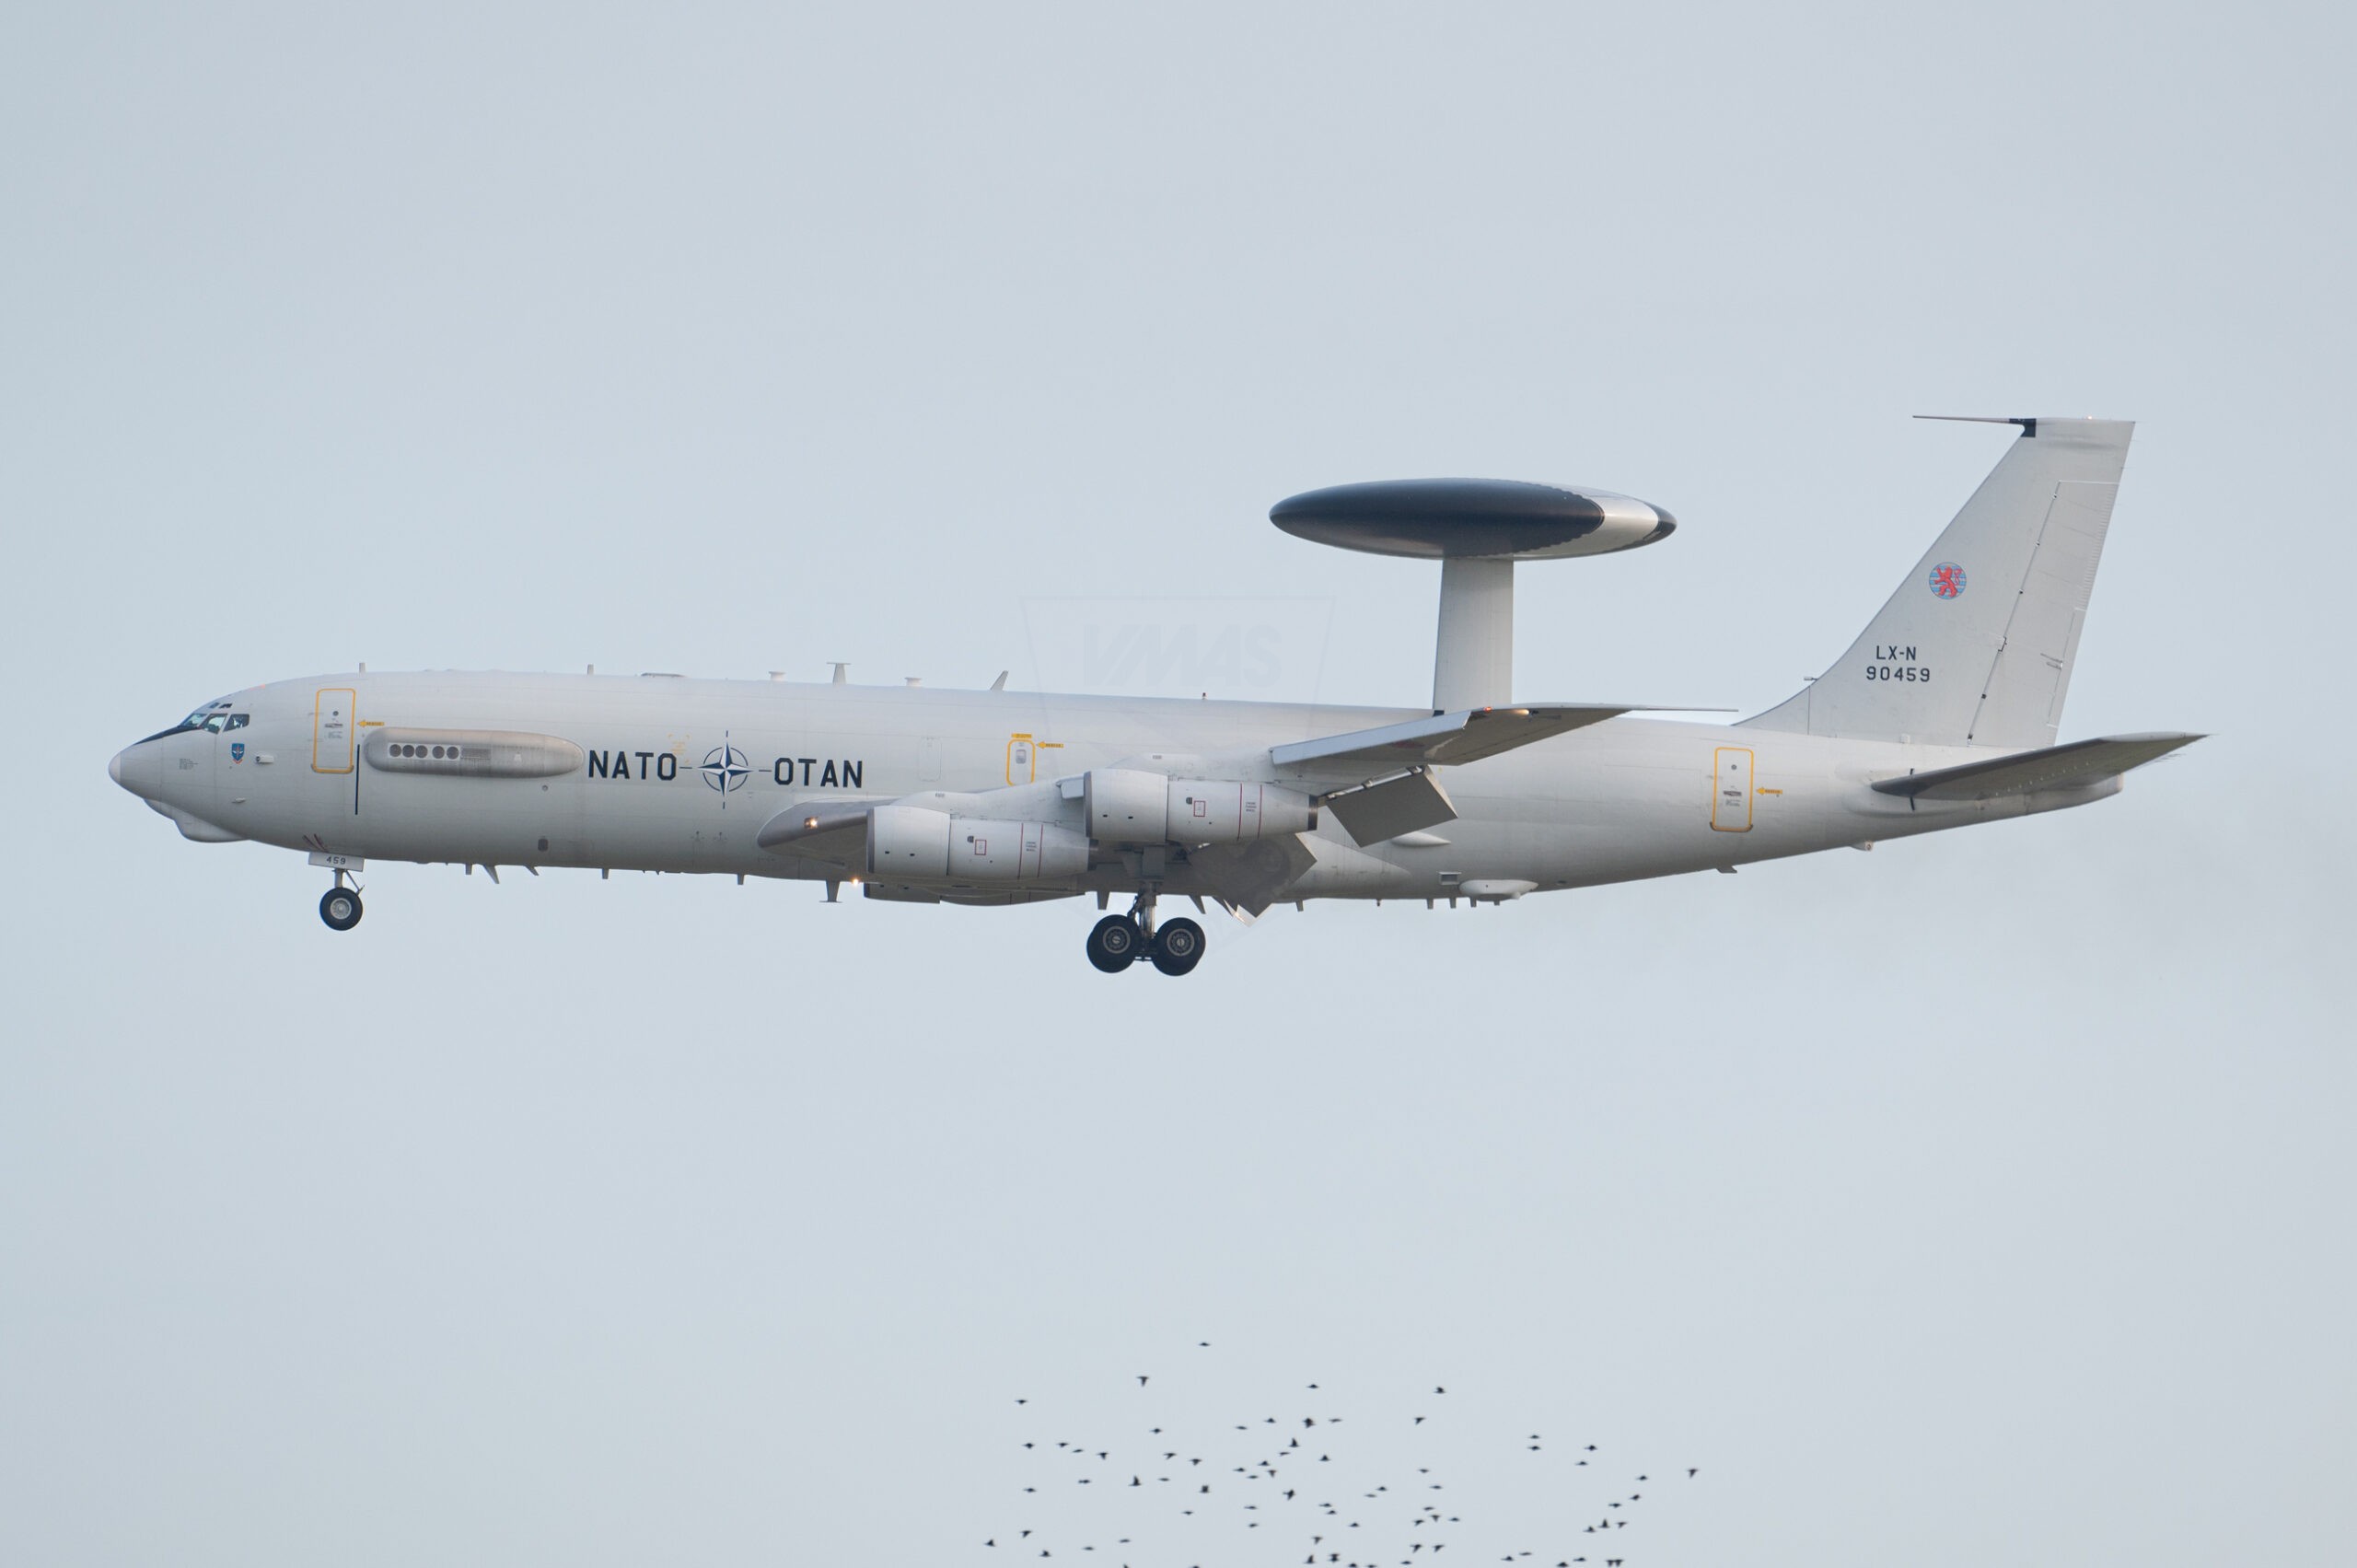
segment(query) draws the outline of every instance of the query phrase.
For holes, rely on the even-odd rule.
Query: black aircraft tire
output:
[[[322,898],[319,907],[321,919],[331,929],[341,932],[352,930],[360,922],[363,912],[362,901],[357,890],[338,887],[331,889]]]
[[[1157,930],[1150,957],[1157,970],[1166,975],[1179,976],[1190,972],[1201,959],[1205,947],[1205,937],[1201,925],[1190,919],[1177,918],[1163,923]]]
[[[1136,923],[1124,915],[1109,915],[1097,922],[1086,939],[1086,952],[1091,964],[1103,972],[1117,973],[1124,970],[1140,957],[1141,935]]]

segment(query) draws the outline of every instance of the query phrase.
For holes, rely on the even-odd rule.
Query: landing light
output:
[[[805,830],[815,830],[819,825],[819,819],[814,816],[805,818],[804,824]]]

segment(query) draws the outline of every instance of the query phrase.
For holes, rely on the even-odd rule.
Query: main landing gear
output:
[[[1118,974],[1144,957],[1164,974],[1176,977],[1190,972],[1201,959],[1206,940],[1202,927],[1190,919],[1178,918],[1157,925],[1154,918],[1155,893],[1142,891],[1130,914],[1105,916],[1091,931],[1086,944],[1088,959],[1100,971]]]
[[[358,888],[345,886],[346,874],[340,868],[335,874],[335,882],[320,900],[319,907],[321,919],[332,930],[340,932],[349,931],[359,923],[364,912]]]

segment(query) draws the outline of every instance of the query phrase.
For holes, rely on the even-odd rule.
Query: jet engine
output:
[[[874,807],[868,818],[866,875],[932,881],[1016,883],[1078,876],[1088,868],[1089,844],[1086,835],[1053,823],[953,817],[923,807],[889,805]]]
[[[1290,835],[1315,830],[1318,811],[1307,795],[1275,784],[1230,781],[1184,780],[1141,770],[1099,769],[1084,775],[1084,818],[1092,837],[1106,842],[1139,844],[1229,842]]]

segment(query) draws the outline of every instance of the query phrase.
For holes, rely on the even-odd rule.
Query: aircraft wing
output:
[[[1456,819],[1457,810],[1431,768],[1473,762],[1633,711],[1700,711],[1649,708],[1635,704],[1533,704],[1455,711],[1379,727],[1277,746],[1268,753],[1280,775],[1320,791],[1322,804],[1361,846]]]
[[[889,803],[890,797],[851,799],[834,797],[794,804],[771,818],[756,833],[756,846],[772,854],[856,867],[865,864],[867,813],[875,807]]]
[[[1269,755],[1282,772],[1324,777],[1364,779],[1402,769],[1472,762],[1627,713],[1645,711],[1689,711],[1653,709],[1635,704],[1536,704],[1457,711],[1394,725],[1273,747]]]
[[[2149,762],[2205,737],[2189,733],[2153,733],[2094,738],[1877,781],[1870,786],[1879,793],[1927,799],[1978,799],[2094,784]]]

